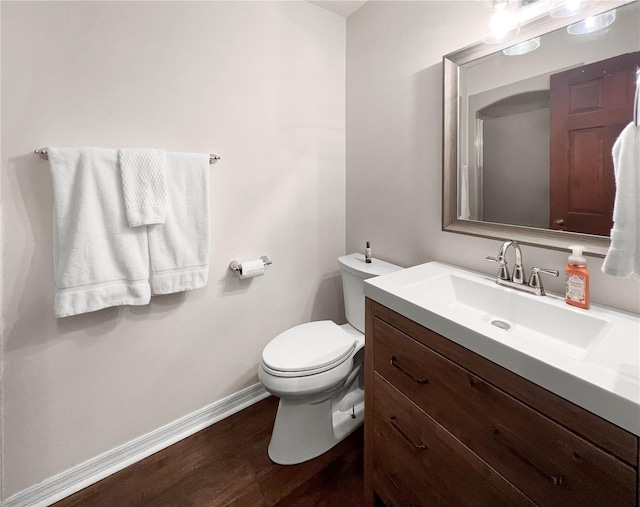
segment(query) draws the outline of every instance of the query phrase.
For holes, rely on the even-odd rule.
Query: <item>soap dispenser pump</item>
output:
[[[572,254],[568,257],[568,263],[566,267],[566,303],[584,309],[588,309],[590,304],[589,297],[589,272],[586,259],[582,254],[585,247],[579,245],[571,245]]]

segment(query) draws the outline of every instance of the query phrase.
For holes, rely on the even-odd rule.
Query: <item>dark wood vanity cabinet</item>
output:
[[[365,396],[365,491],[368,504],[374,505],[375,494],[388,506],[472,505],[485,506],[513,505],[639,507],[638,437],[367,298],[366,311]]]

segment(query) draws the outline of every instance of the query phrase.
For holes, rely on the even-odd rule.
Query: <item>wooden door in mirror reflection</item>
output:
[[[615,194],[615,179],[611,150],[619,134],[633,118],[633,106],[636,76],[636,69],[640,64],[640,52],[626,54],[552,75],[550,81],[551,104],[550,149],[550,229],[609,236],[612,225],[612,217]]]

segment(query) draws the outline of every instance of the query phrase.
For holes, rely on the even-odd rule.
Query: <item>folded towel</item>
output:
[[[208,279],[209,251],[209,209],[208,196],[209,154],[175,153],[168,153],[166,155],[167,198],[168,202],[165,225],[149,225],[148,230],[152,290],[154,294],[164,294],[200,288],[206,286]]]
[[[131,228],[150,224],[161,224],[165,223],[166,189],[165,164],[165,151],[160,149],[120,149],[119,158],[127,220]]]
[[[52,175],[54,198],[53,234],[54,238],[54,273],[57,290],[55,297],[54,310],[56,317],[64,317],[118,305],[145,305],[150,301],[148,243],[146,228],[135,229],[128,226],[125,213],[117,150],[97,148],[49,148],[49,162]]]
[[[640,132],[640,128],[632,122],[626,126],[616,141],[612,149],[616,184],[613,218],[614,223],[611,232],[611,244],[602,267],[603,273],[619,277],[628,277],[634,274],[640,279]]]

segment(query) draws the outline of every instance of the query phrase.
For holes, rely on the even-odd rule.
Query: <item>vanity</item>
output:
[[[368,506],[380,500],[387,506],[455,505],[640,506],[639,452],[640,420],[640,320],[638,316],[594,305],[589,311],[571,308],[555,295],[539,297],[496,285],[494,278],[433,261],[365,282],[366,310],[365,401],[365,490]]]

